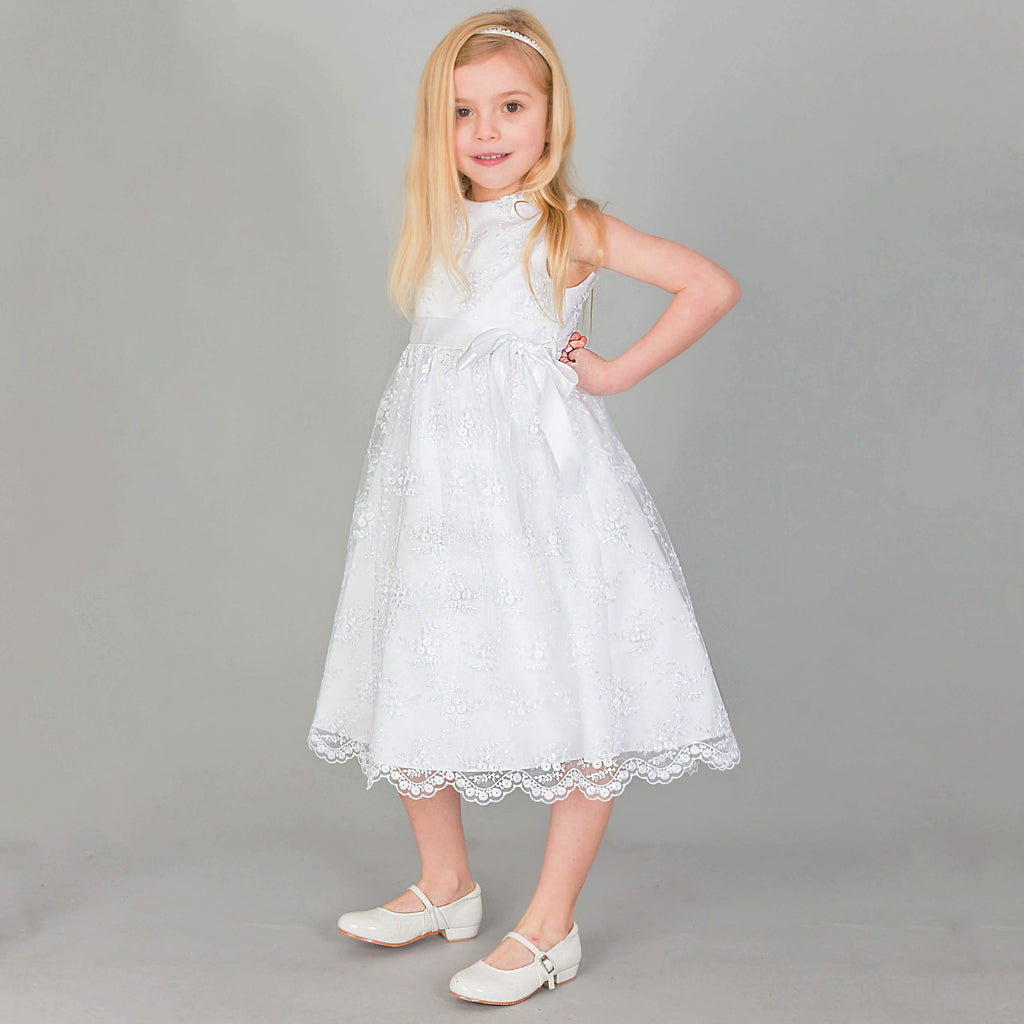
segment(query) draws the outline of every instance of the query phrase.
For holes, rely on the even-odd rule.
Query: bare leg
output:
[[[469,893],[474,886],[469,867],[461,814],[461,800],[458,792],[453,786],[447,786],[432,796],[416,799],[400,794],[411,824],[418,848],[421,862],[421,874],[416,883],[435,905],[443,905]],[[407,890],[384,905],[384,908],[398,912],[415,912],[423,910],[423,904],[413,892]]]
[[[611,813],[613,802],[587,798],[578,790],[552,804],[549,830],[544,860],[538,885],[526,911],[513,929],[545,951],[565,937],[573,926],[575,904],[595,857]],[[534,956],[519,941],[509,938],[503,940],[493,952],[484,958],[486,962],[500,969],[513,969],[531,963]]]

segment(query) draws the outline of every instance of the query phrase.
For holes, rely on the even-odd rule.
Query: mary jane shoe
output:
[[[400,912],[378,907],[370,910],[347,912],[339,918],[338,929],[343,933],[366,942],[388,946],[401,946],[441,932],[448,941],[458,941],[475,937],[478,933],[482,916],[482,892],[478,882],[471,892],[448,904],[436,907],[418,886],[410,885],[409,890],[413,891],[424,905],[424,910],[417,912]]]
[[[578,923],[574,921],[573,927],[565,938],[546,951],[541,950],[529,940],[516,931],[510,931],[504,936],[516,939],[534,953],[534,961],[520,968],[506,970],[497,968],[481,959],[467,968],[459,971],[451,978],[450,987],[452,994],[469,1001],[498,1005],[506,1005],[520,1002],[528,998],[546,984],[551,989],[574,978],[581,962],[581,945]]]

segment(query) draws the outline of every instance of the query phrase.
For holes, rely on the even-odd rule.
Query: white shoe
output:
[[[510,930],[505,937],[514,937],[534,953],[534,962],[519,968],[507,970],[497,968],[482,959],[455,974],[450,980],[450,991],[459,998],[480,1003],[506,1005],[523,1001],[546,984],[551,989],[574,978],[581,962],[581,945],[578,923],[574,921],[573,927],[565,938],[546,951],[541,950],[518,932]]]
[[[408,887],[424,903],[424,910],[416,912],[399,912],[379,907],[369,910],[344,913],[339,919],[337,928],[345,934],[364,941],[387,946],[401,946],[441,932],[448,941],[458,941],[475,937],[478,933],[482,916],[482,892],[478,882],[471,892],[444,906],[434,906],[421,889],[414,885]]]

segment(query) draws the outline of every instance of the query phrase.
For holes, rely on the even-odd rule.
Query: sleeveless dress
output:
[[[465,201],[470,236],[459,261],[473,288],[465,297],[435,263],[419,291],[409,339],[380,399],[355,500],[342,584],[308,745],[316,755],[337,763],[356,757],[370,787],[381,778],[412,797],[425,797],[450,784],[478,805],[496,802],[515,789],[548,804],[578,789],[589,798],[610,800],[634,778],[662,784],[705,764],[718,770],[734,767],[740,756],[677,558],[660,514],[606,411],[603,398],[580,390],[575,369],[558,359],[596,282],[596,272],[566,293],[562,322],[547,317],[530,292],[521,259],[536,209],[518,192],[489,202]],[[545,310],[553,309],[543,237],[531,251],[531,282]]]

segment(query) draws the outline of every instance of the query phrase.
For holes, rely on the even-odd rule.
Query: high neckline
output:
[[[471,207],[483,207],[495,205],[509,205],[516,200],[525,196],[527,190],[520,190],[491,200],[479,201],[472,200],[467,197],[463,197],[465,203]]]

